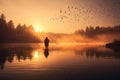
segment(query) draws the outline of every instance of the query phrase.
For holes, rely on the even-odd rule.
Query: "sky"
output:
[[[23,24],[29,25],[33,25],[35,29],[35,27],[40,28],[38,29],[42,32],[46,32],[63,33],[71,33],[79,29],[85,29],[87,25],[88,26],[110,26],[119,25],[120,23],[120,0],[0,0],[0,14],[3,13],[5,14],[7,22],[8,21],[12,19],[14,22],[15,26],[20,23]]]

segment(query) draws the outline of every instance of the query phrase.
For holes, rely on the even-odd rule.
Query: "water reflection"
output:
[[[20,46],[16,46],[12,47],[14,46],[11,47],[6,45],[7,47],[0,46],[0,68],[3,69],[4,69],[6,61],[10,63],[12,63],[13,62],[15,57],[16,57],[16,59],[20,62],[22,60],[27,60],[25,59],[30,60],[32,60],[34,56],[34,58],[39,58],[39,51],[36,49],[40,49],[40,47],[35,48],[37,47],[25,46],[26,45]],[[76,50],[76,48],[74,49],[68,49],[70,51],[74,51],[75,55],[84,56],[86,56],[86,58],[107,58],[105,57],[110,58],[116,58],[120,59],[120,52],[116,52],[111,50],[104,47],[92,47],[78,48],[78,46]],[[50,58],[47,56],[51,55],[49,54],[49,50],[50,49],[46,48],[44,50],[42,49],[44,53],[41,54],[43,54],[45,58]],[[61,51],[65,54],[67,54],[63,52],[67,49],[58,48],[50,48],[51,53],[53,51],[57,51],[57,52]],[[60,56],[55,56],[58,57]],[[68,53],[67,55],[69,55]]]
[[[32,52],[35,50],[31,47],[27,46],[21,46],[13,47],[9,47],[5,48],[7,47],[1,47],[0,45],[0,68],[3,69],[4,69],[4,65],[6,62],[7,61],[11,63],[13,62],[15,55],[17,59],[19,62],[22,60],[30,59],[31,60],[33,56],[32,57]]]
[[[44,51],[44,56],[47,58],[49,55],[49,48],[45,48]]]
[[[34,57],[37,58],[39,57],[39,52],[37,51],[34,52]]]
[[[117,51],[117,52],[110,49],[108,49],[104,47],[90,47],[88,48],[81,49],[79,50],[75,50],[75,54],[77,55],[86,56],[88,58],[118,58],[119,60],[120,56],[120,52]]]

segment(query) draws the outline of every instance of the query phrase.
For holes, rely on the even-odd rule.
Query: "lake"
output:
[[[0,44],[0,80],[120,80],[120,52],[109,49],[104,46],[98,45],[91,45],[71,44],[63,45],[59,44],[55,43],[57,44],[50,44],[49,48],[47,49],[44,48],[43,44]]]

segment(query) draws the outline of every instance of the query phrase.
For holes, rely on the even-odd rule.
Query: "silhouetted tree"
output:
[[[33,33],[34,31],[34,29],[32,25],[28,26],[28,29],[29,33]]]
[[[33,42],[42,42],[37,38],[37,34],[34,32],[34,30],[32,26],[29,26],[29,27],[24,24],[25,25],[18,24],[16,28],[15,29],[14,23],[11,19],[8,23],[7,21],[6,23],[5,16],[6,15],[2,14],[0,16],[0,43],[4,43],[19,42],[30,42],[28,43]]]
[[[89,37],[98,35],[103,34],[116,34],[114,35],[119,34],[120,34],[120,25],[116,25],[118,26],[108,27],[103,27],[97,26],[94,28],[93,26],[87,27],[86,28],[84,31],[83,29],[75,31],[75,34],[78,34],[83,35]]]
[[[11,19],[8,23],[8,27],[9,29],[14,30],[14,24],[12,20]]]
[[[0,26],[1,30],[0,28],[1,31],[6,29],[6,27],[7,27],[5,18],[4,14],[1,14],[0,19]]]

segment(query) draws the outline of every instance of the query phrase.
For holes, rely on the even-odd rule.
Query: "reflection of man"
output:
[[[44,56],[47,58],[49,55],[49,50],[50,49],[46,48],[44,50]]]
[[[44,41],[45,47],[48,48],[49,46],[49,40],[47,36]]]

